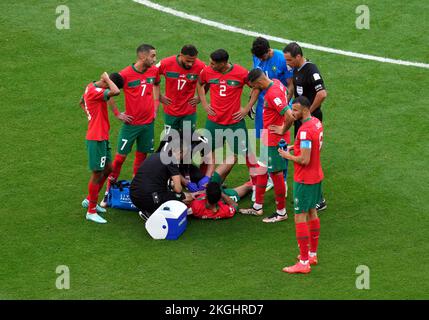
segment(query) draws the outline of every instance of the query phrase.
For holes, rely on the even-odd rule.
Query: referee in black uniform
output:
[[[293,74],[293,92],[288,93],[289,100],[293,97],[304,96],[308,98],[311,104],[310,109],[311,115],[317,118],[322,122],[323,118],[321,107],[322,107],[322,102],[327,98],[327,93],[323,79],[316,65],[303,57],[302,49],[295,41],[287,45],[283,50],[284,56],[288,66],[294,69]],[[326,202],[322,194],[322,198],[316,208],[319,212],[327,208]],[[302,121],[295,121],[294,126],[294,130],[295,138]]]

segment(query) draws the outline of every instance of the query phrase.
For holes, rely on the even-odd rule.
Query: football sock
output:
[[[256,159],[255,155],[252,153],[248,153],[246,156],[246,166],[247,166],[249,170],[249,174],[251,177],[256,175],[258,170],[259,166]]]
[[[99,194],[101,190],[102,189],[105,182],[108,177],[109,176],[107,176],[103,174],[103,175],[100,180],[98,184],[98,186],[99,188],[97,193]]]
[[[310,220],[308,224],[309,225],[310,237],[310,251],[311,253],[315,253],[317,252],[319,236],[320,234],[320,219],[318,218],[316,219]]]
[[[96,213],[96,207],[98,199],[99,185],[97,184],[95,184],[90,181],[88,184],[88,195],[87,199],[89,200],[89,204],[87,212],[91,214]]]
[[[275,174],[271,173],[270,175],[273,182],[275,195],[275,199],[277,212],[282,211],[285,209],[285,186],[283,176],[283,172],[279,172],[281,173]]]
[[[300,259],[301,261],[305,261],[309,260],[308,252],[309,240],[309,230],[306,222],[301,222],[303,223],[296,223],[296,236],[300,252]]]
[[[200,168],[199,168],[201,172],[205,175],[207,171],[207,166],[208,168],[207,164],[203,163],[201,163],[200,166]]]
[[[259,204],[263,204],[264,202],[265,189],[267,184],[268,179],[268,175],[266,174],[262,175],[258,175],[257,177],[256,188],[256,200],[255,202]]]
[[[262,209],[263,207],[263,205],[256,202],[253,204],[253,209],[258,210]]]
[[[136,151],[135,156],[133,167],[133,173],[135,176],[140,166],[146,158],[146,153],[141,153],[143,152]]]
[[[112,165],[112,172],[109,176],[107,183],[106,191],[108,191],[109,190],[112,183],[116,182],[116,181],[118,178],[121,171],[122,166],[126,158],[126,155],[116,154]]]

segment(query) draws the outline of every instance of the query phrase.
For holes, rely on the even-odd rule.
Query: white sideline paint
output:
[[[135,2],[150,8],[188,20],[213,27],[223,30],[254,37],[260,36],[279,43],[287,44],[294,41],[291,40],[264,34],[227,25],[214,21],[206,19],[167,7],[158,4],[147,0],[132,0]],[[371,55],[358,53],[320,46],[298,41],[301,47],[319,51],[325,52],[357,58],[375,61],[400,65],[410,66],[429,69],[429,64],[419,62],[415,62],[393,59]]]

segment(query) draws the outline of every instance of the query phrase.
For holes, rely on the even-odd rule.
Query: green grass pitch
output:
[[[111,209],[106,216],[109,223],[103,226],[85,221],[80,203],[86,194],[89,175],[84,137],[88,121],[77,103],[87,83],[98,78],[103,71],[116,71],[133,62],[137,45],[145,41],[156,46],[159,58],[176,54],[183,44],[192,43],[198,47],[202,59],[207,61],[209,53],[220,47],[227,49],[233,62],[251,68],[250,48],[253,38],[214,29],[152,10],[129,0],[69,1],[71,30],[57,30],[55,26],[57,1],[26,1],[0,2],[1,125],[0,250],[0,299],[362,299],[429,299],[428,255],[429,199],[428,70],[364,60],[304,49],[305,55],[318,64],[328,89],[328,97],[324,105],[325,140],[322,158],[325,175],[324,190],[329,208],[321,215],[320,264],[307,276],[291,276],[281,272],[282,267],[293,262],[298,253],[292,216],[288,221],[272,225],[263,224],[260,218],[239,216],[223,221],[190,221],[187,230],[178,241],[153,241],[146,232],[143,223],[136,214]],[[428,63],[429,2],[419,1],[366,1],[371,13],[370,30],[355,29],[355,8],[362,3],[356,0],[299,2],[276,0],[265,3],[256,0],[232,1],[163,0],[157,2],[183,11],[227,24],[272,35],[335,48],[398,59]],[[57,265],[67,265],[70,269],[70,290],[58,290],[55,285]],[[370,267],[370,290],[356,290],[356,268],[359,264]],[[235,167],[227,181],[229,185],[241,184],[246,173],[245,165]],[[115,147],[120,123],[112,117],[111,144]],[[127,159],[122,177],[131,178],[132,159]],[[267,194],[268,212],[274,209],[273,192]],[[161,132],[162,120],[160,116],[156,121],[156,137]],[[198,124],[203,127],[205,117],[200,106]],[[282,49],[284,45],[271,42],[272,47]],[[117,100],[123,110],[123,95]],[[240,204],[249,205],[251,201],[247,198]]]

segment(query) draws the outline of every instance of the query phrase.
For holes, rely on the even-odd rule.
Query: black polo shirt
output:
[[[168,180],[173,176],[180,175],[179,166],[173,163],[167,164],[163,164],[161,160],[161,153],[154,153],[143,162],[132,181],[130,188],[131,194],[137,194],[143,198],[152,198],[152,193],[156,192],[161,193],[169,191],[168,184]]]
[[[308,61],[300,68],[295,68],[293,73],[294,95],[296,97],[300,96],[304,96],[308,98],[312,104],[314,100],[317,93],[318,92],[325,89],[324,82],[322,77],[316,65],[309,61]]]

